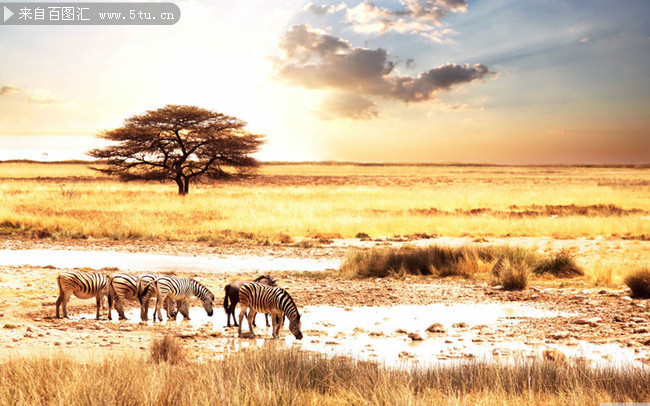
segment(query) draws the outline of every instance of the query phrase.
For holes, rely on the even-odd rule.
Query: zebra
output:
[[[246,310],[250,307],[250,311],[247,318],[251,334],[255,336],[252,322],[257,312],[271,313],[272,317],[273,333],[273,338],[277,339],[284,322],[285,314],[289,320],[289,329],[294,336],[299,340],[303,338],[301,327],[300,315],[294,301],[288,293],[282,288],[263,285],[255,282],[249,282],[242,285],[239,292],[241,310],[239,316],[239,325],[238,334],[242,337],[242,325],[243,319],[246,314]]]
[[[124,300],[140,300],[142,292],[150,282],[151,283],[160,276],[152,274],[144,274],[139,276],[128,274],[115,274],[111,279],[109,285],[108,297],[109,313],[108,320],[112,320],[112,309],[114,305],[120,320],[126,320],[123,308],[124,304]],[[145,311],[143,318],[142,307],[141,308],[141,318],[144,322],[147,319]],[[168,312],[170,312],[169,307],[169,298],[165,304]]]
[[[227,315],[227,327],[230,327],[230,321],[231,315],[235,327],[239,327],[237,321],[235,314],[235,308],[239,301],[239,291],[242,285],[247,282],[256,282],[270,286],[276,286],[276,280],[271,277],[263,275],[251,281],[241,280],[234,281],[226,285],[224,289],[225,290],[224,301],[223,305]],[[265,313],[266,327],[269,327],[268,314]],[[255,318],[252,323],[255,327]]]
[[[202,300],[204,308],[208,316],[213,316],[213,306],[214,294],[204,286],[192,279],[180,278],[168,276],[161,276],[152,284],[155,288],[157,297],[156,304],[156,310],[154,314],[154,322],[158,314],[158,319],[162,321],[160,309],[162,304],[166,298],[177,300],[178,310],[185,318],[189,320],[188,299],[193,295]]]
[[[56,302],[56,317],[60,319],[60,307],[62,307],[64,318],[68,318],[67,309],[67,304],[72,294],[81,299],[88,299],[95,297],[97,306],[96,317],[99,321],[103,298],[108,295],[108,288],[110,277],[103,274],[76,270],[71,271],[65,271],[57,276],[57,282],[59,289],[59,296]]]
[[[149,303],[152,297],[158,297],[155,287],[155,281],[163,275],[160,275],[147,273],[139,276],[136,286],[137,298],[140,303],[141,315],[141,321],[148,321],[148,315]],[[177,313],[175,307],[174,301],[170,298],[166,298],[163,304],[169,318],[175,318]],[[156,310],[154,307],[154,322],[156,317]]]

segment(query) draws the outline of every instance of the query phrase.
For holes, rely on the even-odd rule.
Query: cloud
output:
[[[389,32],[417,34],[437,42],[443,42],[445,34],[449,34],[452,30],[439,28],[441,24],[441,19],[450,12],[465,12],[467,8],[467,0],[427,0],[423,2],[419,0],[401,0],[404,9],[394,10],[378,6],[373,1],[365,0],[354,7],[346,9],[346,22],[352,25],[352,29],[356,32],[370,34],[385,34]]]
[[[356,94],[345,93],[341,94],[335,94],[330,96],[325,99],[318,114],[321,119],[330,120],[337,118],[347,118],[357,120],[369,120],[377,117],[378,113],[376,109],[376,103]]]
[[[0,96],[8,95],[22,92],[25,90],[22,88],[11,85],[4,85],[0,87]]]
[[[60,103],[61,101],[56,99],[54,95],[49,90],[41,89],[33,89],[28,92],[28,96],[27,100],[29,103],[42,104],[49,104]]]
[[[385,99],[407,102],[421,102],[433,100],[438,92],[449,90],[455,86],[481,79],[493,74],[486,66],[479,64],[471,65],[447,64],[432,68],[415,76],[395,74],[395,62],[391,61],[388,52],[382,48],[372,49],[352,46],[349,42],[307,25],[294,25],[285,34],[280,43],[281,50],[286,54],[284,58],[275,58],[274,65],[278,77],[293,85],[314,89],[326,89],[368,97],[375,96]]]
[[[316,5],[313,3],[308,3],[303,9],[303,11],[308,11],[318,16],[323,16],[335,13],[344,9],[347,7],[345,3],[340,3],[336,5]]]

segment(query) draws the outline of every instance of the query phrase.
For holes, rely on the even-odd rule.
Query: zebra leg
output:
[[[233,322],[235,327],[238,327],[239,325],[235,314],[236,308],[237,303],[231,302],[231,304],[228,309],[227,312],[227,327],[230,327],[230,316],[232,316]]]
[[[267,313],[265,313],[265,317],[266,325],[267,329],[269,326],[269,317],[268,319],[269,314]]]
[[[188,303],[187,299],[180,301],[178,305],[178,310],[183,316],[186,320],[190,320],[188,308]]]
[[[244,304],[240,305],[239,323],[238,328],[238,335],[241,336],[242,334],[242,326],[244,317],[246,313],[247,308]]]
[[[149,303],[150,299],[148,298],[146,299],[145,299],[141,305],[141,320],[143,321],[147,321],[148,319],[148,313]]]
[[[254,320],[257,313],[252,309],[254,308],[250,308],[247,318],[248,323],[251,334],[255,337],[254,328]]]
[[[158,318],[159,319],[157,320],[162,321],[161,310],[162,305],[164,301],[159,295],[156,300],[155,310],[154,311],[153,320],[156,321],[157,316]]]
[[[96,297],[96,319],[99,320],[100,320],[100,311],[102,307],[102,302],[103,296],[102,296],[98,294]]]
[[[272,333],[273,339],[277,339],[279,334],[278,335],[279,330],[278,325],[278,320],[276,315],[272,315]]]
[[[67,302],[66,298],[66,294],[63,289],[60,281],[60,277],[57,277],[57,284],[59,288],[59,297],[57,298],[56,305],[56,318],[61,318],[60,315],[60,307],[63,307],[63,313],[65,318],[67,318],[67,314],[65,304]]]
[[[119,320],[127,320],[127,319],[124,313],[124,298],[118,295],[115,301],[115,308],[117,311],[119,316]],[[110,313],[110,308],[109,311]]]
[[[63,317],[65,318],[69,318],[67,311],[67,304],[71,297],[71,295],[70,294],[66,294],[63,299],[62,304]]]

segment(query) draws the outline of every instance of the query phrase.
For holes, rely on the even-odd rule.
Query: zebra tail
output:
[[[148,284],[143,288],[145,289],[140,289],[140,287],[141,281],[138,281],[137,290],[137,295],[140,305],[143,305],[143,300],[148,294],[151,287],[154,282],[152,282]]]
[[[112,277],[108,275],[108,292],[107,297],[108,301],[108,305],[109,313],[113,307],[113,303],[114,303],[116,297],[116,293],[112,284]]]
[[[228,303],[229,291],[230,285],[226,285],[224,289],[225,291],[223,306],[226,313],[228,313]]]

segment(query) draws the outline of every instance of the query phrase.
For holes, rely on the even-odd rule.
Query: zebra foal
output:
[[[258,312],[271,314],[273,338],[277,339],[284,322],[285,314],[289,320],[289,330],[298,340],[302,339],[300,315],[294,301],[288,293],[282,288],[269,286],[253,282],[249,282],[242,285],[239,291],[240,306],[241,306],[239,317],[239,327],[238,331],[240,336],[242,335],[242,322],[248,308],[250,308],[247,318],[248,323],[251,334],[255,336],[253,329],[253,320]]]
[[[156,309],[154,313],[154,322],[158,314],[158,320],[162,321],[161,311],[161,306],[167,298],[177,301],[177,306],[179,311],[185,318],[189,320],[188,298],[195,296],[201,300],[208,316],[213,316],[213,306],[214,294],[208,289],[195,280],[168,276],[161,276],[154,283],[149,285],[154,287],[157,298],[156,303]]]
[[[74,271],[65,271],[57,276],[57,282],[59,289],[59,296],[56,302],[56,317],[60,319],[60,307],[62,307],[63,317],[68,318],[67,307],[67,303],[73,294],[80,299],[89,299],[95,297],[97,309],[95,318],[100,319],[100,311],[102,304],[103,298],[108,295],[108,291],[109,277],[103,274],[73,270]]]

